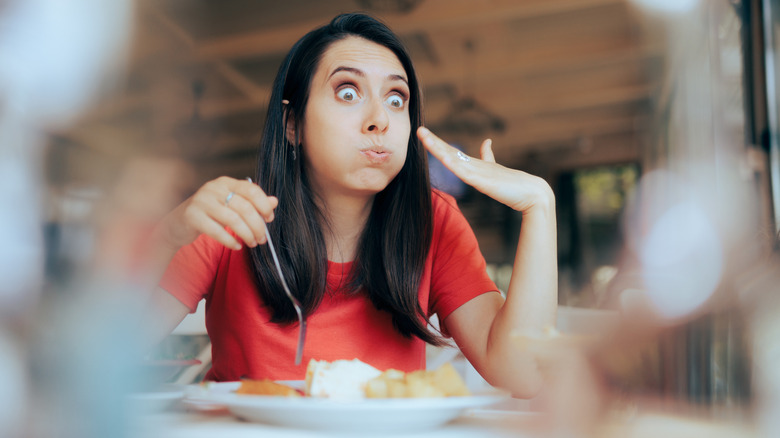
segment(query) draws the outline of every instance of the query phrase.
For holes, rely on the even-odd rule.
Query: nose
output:
[[[382,99],[375,98],[367,101],[365,119],[363,125],[363,131],[366,133],[383,133],[387,130],[389,123],[389,118]]]

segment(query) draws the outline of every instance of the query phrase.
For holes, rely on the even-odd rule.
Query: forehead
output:
[[[383,76],[393,74],[407,77],[403,66],[397,56],[388,48],[360,37],[349,36],[330,45],[323,54],[316,74],[327,78],[336,68],[345,66],[357,68],[368,74],[378,74]]]

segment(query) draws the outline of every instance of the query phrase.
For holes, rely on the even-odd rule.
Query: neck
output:
[[[358,241],[365,226],[373,204],[374,195],[359,197],[343,195],[319,196],[319,206],[325,213],[328,223],[323,225],[323,233],[327,250],[328,259],[334,262],[342,263],[354,260],[357,250]]]

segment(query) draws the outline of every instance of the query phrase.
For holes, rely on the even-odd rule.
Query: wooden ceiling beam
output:
[[[486,58],[479,74],[479,82],[495,83],[503,79],[515,81],[519,78],[535,75],[542,75],[553,72],[582,70],[623,63],[640,63],[650,58],[662,56],[662,48],[649,45],[639,47],[627,42],[618,46],[598,48],[593,51],[574,50],[567,56],[536,60],[506,57],[499,53],[481,55],[481,59]],[[218,72],[235,87],[242,91],[246,99],[237,98],[214,100],[203,100],[201,106],[204,118],[215,118],[265,107],[270,96],[270,86],[256,84],[227,63],[218,62],[215,67]],[[140,95],[119,96],[97,106],[86,118],[90,120],[114,118],[124,113],[151,107],[157,97],[153,92]],[[458,82],[463,79],[463,73],[447,66],[437,67],[425,66],[418,62],[418,71],[423,83],[429,86],[446,83]],[[192,39],[172,24],[171,32],[177,34],[182,41]],[[435,108],[436,104],[428,100],[427,109]],[[157,16],[163,22],[170,22],[163,16]]]
[[[551,115],[581,110],[595,109],[613,106],[638,103],[649,99],[656,87],[651,84],[640,84],[602,89],[583,89],[576,92],[555,94],[525,98],[511,94],[507,97],[480,99],[480,103],[494,115],[515,124],[525,118],[538,117],[542,115]],[[453,108],[454,102],[442,102],[426,105],[425,116],[427,123],[435,124],[443,120]]]
[[[453,28],[516,19],[538,17],[576,11],[601,6],[624,4],[626,0],[493,0],[487,4],[471,0],[427,0],[409,14],[381,17],[398,34]],[[325,23],[321,20],[314,20],[240,35],[218,38],[196,44],[194,48],[194,58],[201,60],[212,60],[241,58],[286,52],[299,38],[311,30]]]
[[[663,48],[656,45],[640,45],[627,42],[622,44],[598,48],[586,51],[582,50],[574,50],[570,53],[557,57],[542,59],[532,59],[521,57],[508,57],[501,53],[496,53],[489,57],[481,53],[478,77],[479,82],[492,82],[496,80],[518,78],[529,76],[545,75],[554,72],[584,70],[621,64],[639,64],[663,55]],[[454,65],[431,66],[418,63],[417,70],[423,84],[432,86],[444,83],[457,83],[465,81],[462,67]],[[451,63],[458,62],[451,58]]]
[[[527,162],[531,159],[537,164],[542,163],[549,175],[561,172],[588,167],[628,163],[637,163],[641,161],[641,151],[645,143],[643,139],[647,137],[647,131],[639,130],[635,131],[606,133],[590,137],[587,147],[575,141],[565,143],[557,142],[552,144],[542,145],[533,150],[529,150],[517,155],[516,159],[518,163]],[[521,168],[523,164],[518,164]]]
[[[499,156],[498,149],[504,154],[512,156],[542,147],[544,145],[571,142],[603,135],[626,132],[632,132],[643,129],[648,120],[644,117],[631,115],[622,117],[603,118],[591,121],[587,124],[582,123],[577,125],[563,126],[553,123],[548,123],[538,126],[511,126],[503,133],[499,135],[489,135],[496,146],[497,156]],[[472,140],[469,145],[464,145],[471,154],[478,155],[479,141]],[[461,142],[453,139],[452,141],[460,144]],[[449,140],[444,134],[445,140]]]
[[[241,91],[248,98],[253,101],[262,101],[265,97],[265,91],[254,82],[245,76],[228,63],[220,60],[214,60],[214,66],[215,70],[237,89]],[[173,37],[183,43],[192,50],[196,49],[196,45],[193,37],[177,23],[157,6],[145,2],[144,7],[148,14],[156,20],[171,33]]]
[[[541,96],[536,100],[521,101],[521,105],[509,107],[498,107],[497,111],[506,112],[509,117],[514,117],[520,114],[537,114],[561,112],[607,106],[635,102],[648,99],[656,87],[650,84],[638,84],[604,89],[585,89],[578,93],[567,93],[555,95]]]

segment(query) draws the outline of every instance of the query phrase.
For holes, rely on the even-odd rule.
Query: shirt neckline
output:
[[[328,260],[328,264],[327,277],[331,279],[339,280],[349,274],[353,270],[354,261],[350,261],[342,263],[332,261]]]

